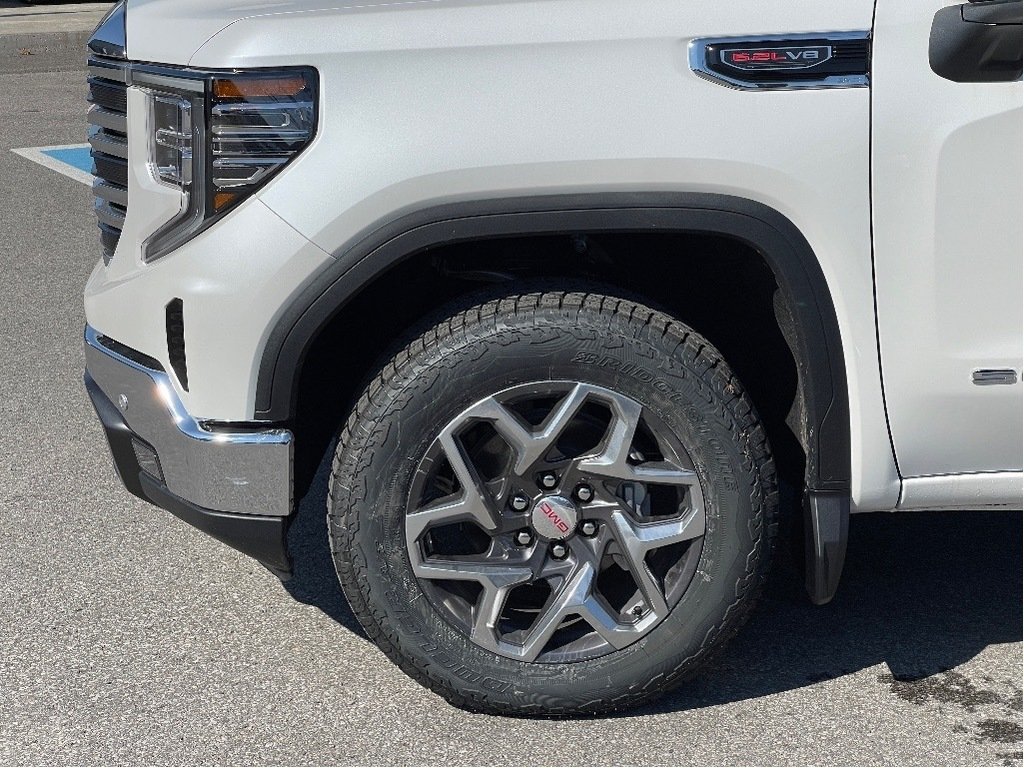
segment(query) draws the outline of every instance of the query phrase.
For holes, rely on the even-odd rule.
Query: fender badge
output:
[[[832,47],[827,45],[815,45],[811,46],[761,47],[747,47],[725,48],[719,50],[721,62],[726,65],[744,71],[754,71],[796,69],[804,69],[819,65],[830,60],[832,56]]]
[[[740,90],[784,90],[865,87],[869,86],[870,56],[870,33],[865,30],[781,35],[770,35],[757,38],[694,38],[688,44],[688,58],[691,69],[697,76],[720,85]]]

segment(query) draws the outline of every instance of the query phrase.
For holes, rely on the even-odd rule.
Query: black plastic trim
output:
[[[988,0],[942,8],[934,16],[929,39],[929,63],[932,70],[939,76],[957,83],[1012,82],[1020,80],[1024,69],[1024,45],[1022,41],[1022,0]]]
[[[335,260],[288,307],[271,330],[258,373],[255,419],[286,422],[295,411],[299,376],[306,353],[319,331],[368,283],[394,265],[432,246],[494,237],[583,232],[688,232],[725,235],[757,249],[771,266],[795,322],[790,342],[799,367],[801,397],[808,416],[800,425],[802,441],[808,450],[807,482],[810,489],[849,492],[851,459],[848,396],[840,332],[831,296],[816,256],[799,230],[782,214],[760,203],[742,198],[713,194],[681,193],[599,193],[488,200],[450,204],[413,211],[369,228],[338,250]]]
[[[212,537],[257,560],[284,581],[292,577],[291,564],[286,539],[288,518],[227,513],[202,508],[175,495],[153,478],[144,473],[139,476],[145,499]]]
[[[805,589],[812,602],[818,606],[830,602],[837,590],[844,564],[847,547],[850,509],[850,498],[848,494],[811,492],[805,495],[804,513],[805,517]]]
[[[165,310],[167,346],[168,350],[168,359],[182,389],[189,391],[187,361],[184,334],[184,322],[183,299],[175,298],[168,303]]]
[[[115,470],[126,489],[135,496],[146,499],[139,479],[140,471],[131,440],[136,436],[127,425],[116,406],[110,401],[87,370],[84,375],[85,387],[104,430],[112,456]]]
[[[968,22],[1001,25],[1005,24],[1020,25],[1024,22],[1024,11],[1021,0],[972,0],[968,3],[960,6],[963,20]]]
[[[84,377],[85,386],[106,434],[116,472],[127,490],[134,495],[171,513],[193,526],[233,548],[254,558],[283,580],[290,579],[292,572],[286,537],[290,518],[228,513],[202,508],[172,493],[158,480],[140,468],[132,443],[133,438],[138,439],[124,420],[118,410],[86,370]]]

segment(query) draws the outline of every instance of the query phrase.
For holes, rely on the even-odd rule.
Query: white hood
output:
[[[219,32],[233,23],[245,18],[322,9],[350,5],[344,2],[331,4],[328,0],[188,0],[128,0],[126,19],[126,39],[127,59],[164,64],[187,65],[197,50]]]

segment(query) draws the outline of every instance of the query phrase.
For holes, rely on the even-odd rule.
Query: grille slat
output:
[[[127,190],[119,185],[112,184],[101,179],[95,179],[92,186],[94,195],[98,198],[125,208],[127,207]]]
[[[116,207],[105,201],[97,199],[94,205],[99,223],[104,224],[111,228],[119,231],[123,228],[124,218],[124,212],[117,209]]]
[[[128,174],[127,95],[126,72],[123,65],[113,62],[94,58],[89,61],[89,101],[93,104],[88,115],[90,126],[89,142],[93,161],[95,207],[105,263],[109,263],[117,246],[124,223],[128,201]]]
[[[117,158],[99,155],[93,152],[94,169],[94,174],[98,177],[109,183],[125,188],[125,193],[127,194],[128,165],[126,160]]]
[[[115,112],[126,113],[127,109],[127,89],[125,84],[112,82],[95,78],[89,78],[90,93],[89,100],[93,104]]]
[[[126,114],[109,110],[95,104],[89,111],[88,116],[88,120],[91,125],[95,125],[122,135],[126,135],[127,131],[127,121]]]
[[[127,138],[118,136],[110,133],[103,129],[97,130],[93,130],[89,138],[89,142],[94,152],[110,155],[127,160],[128,156],[128,151]]]
[[[105,254],[108,253],[112,254],[115,250],[121,234],[121,230],[109,226],[99,222],[98,227],[100,231],[100,240]],[[106,261],[110,260],[105,256]]]

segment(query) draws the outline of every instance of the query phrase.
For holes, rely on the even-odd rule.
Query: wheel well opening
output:
[[[802,423],[798,368],[776,315],[787,316],[774,275],[762,256],[753,248],[732,238],[712,235],[622,232],[498,238],[439,246],[414,254],[386,271],[350,300],[320,331],[307,350],[298,380],[292,427],[296,434],[295,477],[297,499],[306,493],[325,452],[370,376],[409,338],[410,329],[423,327],[448,302],[486,287],[487,283],[502,283],[515,292],[517,283],[546,279],[556,285],[559,279],[588,279],[628,293],[675,316],[708,338],[722,353],[746,389],[768,431],[780,477],[795,488],[802,488],[806,453],[789,425]]]

